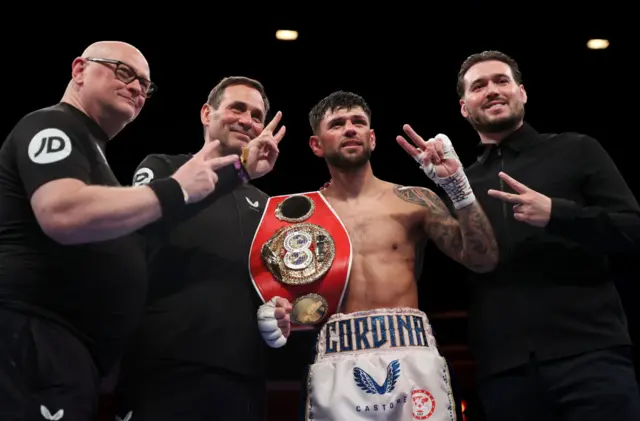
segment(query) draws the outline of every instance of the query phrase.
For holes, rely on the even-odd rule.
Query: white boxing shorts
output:
[[[455,403],[451,389],[448,365],[438,351],[427,316],[417,309],[398,308],[394,309],[381,309],[345,314],[336,314],[329,318],[319,334],[315,362],[310,366],[307,385],[306,421],[386,420],[401,421],[427,420],[432,421],[456,421]]]

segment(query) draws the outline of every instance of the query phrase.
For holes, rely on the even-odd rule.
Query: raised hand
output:
[[[504,172],[500,172],[499,177],[516,192],[516,194],[490,189],[487,193],[493,197],[513,204],[514,218],[519,221],[525,222],[531,225],[539,227],[543,227],[547,225],[549,221],[551,213],[552,202],[550,198],[542,194],[537,192],[512,178]]]
[[[410,125],[406,124],[402,127],[406,134],[413,143],[413,145],[406,140],[403,136],[397,136],[396,140],[405,151],[417,161],[432,180],[434,175],[440,178],[444,178],[455,174],[462,166],[458,157],[454,150],[450,141],[446,135],[440,134],[426,141],[420,136],[415,131]]]
[[[446,191],[456,209],[461,209],[475,202],[476,198],[471,188],[461,163],[449,138],[445,134],[440,134],[426,142],[406,123],[402,128],[415,146],[411,145],[403,136],[397,136],[396,140],[410,156],[416,160],[425,174],[434,182]]]
[[[263,130],[260,135],[248,143],[243,154],[245,161],[245,167],[250,177],[253,179],[261,177],[268,173],[273,169],[279,153],[278,145],[284,136],[286,129],[284,125],[273,135],[283,115],[279,110],[271,121]]]
[[[219,147],[220,142],[217,140],[206,143],[203,148],[177,170],[172,176],[180,185],[185,193],[187,203],[195,203],[206,197],[214,191],[218,178],[215,170],[234,163],[240,158],[236,155],[231,155],[219,157],[212,157],[213,152]]]
[[[278,348],[285,345],[291,330],[290,314],[292,310],[292,307],[288,300],[280,297],[275,297],[259,307],[257,316],[258,320],[258,328],[263,338],[268,345],[273,348]]]

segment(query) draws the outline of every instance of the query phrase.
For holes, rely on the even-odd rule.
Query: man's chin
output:
[[[366,152],[356,156],[345,156],[341,154],[337,154],[327,155],[325,158],[328,163],[332,166],[344,170],[350,171],[356,170],[362,167],[369,162],[371,153]]]
[[[138,112],[136,110],[133,106],[127,106],[127,104],[119,104],[110,106],[105,110],[109,118],[113,123],[118,122],[118,124],[127,124],[132,122],[138,116]]]
[[[512,114],[507,116],[503,116],[498,118],[487,119],[483,119],[479,121],[470,119],[469,120],[472,125],[478,132],[485,133],[501,133],[509,131],[514,129],[519,123],[522,117]]]
[[[243,147],[244,147],[249,143],[247,142],[241,141],[237,139],[228,139],[230,140],[226,142],[222,145],[225,152],[225,154],[241,154]]]

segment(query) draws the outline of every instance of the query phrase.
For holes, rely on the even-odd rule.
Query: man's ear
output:
[[[84,79],[84,71],[86,67],[86,61],[83,57],[78,57],[72,61],[72,78],[75,83],[82,86]]]
[[[523,85],[520,85],[519,88],[521,97],[523,104],[526,104],[528,99],[528,96],[526,91]]]
[[[370,147],[372,151],[375,150],[376,144],[376,137],[374,129],[371,129],[370,132]]]
[[[460,99],[459,104],[460,102],[460,111],[462,115],[465,119],[469,117],[469,115],[464,99]]]
[[[321,146],[319,137],[314,135],[311,135],[309,139],[309,145],[313,153],[318,157],[323,157],[324,153]]]
[[[208,126],[211,120],[211,114],[212,110],[210,106],[211,105],[204,103],[201,109],[201,121],[204,126]]]

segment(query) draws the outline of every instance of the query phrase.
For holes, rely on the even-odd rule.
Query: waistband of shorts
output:
[[[426,314],[418,309],[410,308],[382,308],[350,313],[336,313],[329,318],[322,328],[319,334],[316,349],[316,362],[322,359],[382,351],[404,350],[414,348],[431,349],[437,351],[435,338]]]

